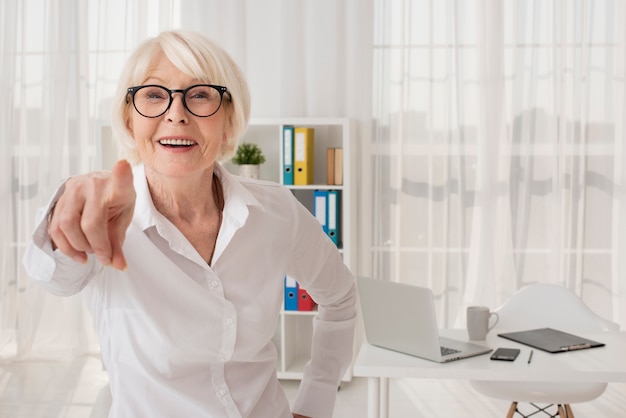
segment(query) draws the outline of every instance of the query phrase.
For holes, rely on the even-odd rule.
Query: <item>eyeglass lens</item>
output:
[[[216,88],[208,85],[197,85],[185,90],[183,101],[184,106],[194,115],[202,117],[206,117],[215,113],[220,107],[222,95]],[[164,87],[158,86],[144,86],[135,91],[133,98],[133,102],[137,111],[144,116],[149,117],[156,117],[165,113],[170,106],[171,102],[170,91]]]

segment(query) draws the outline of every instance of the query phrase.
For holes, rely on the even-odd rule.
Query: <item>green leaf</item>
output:
[[[235,154],[232,159],[233,163],[238,165],[247,164],[253,164],[257,165],[265,162],[265,158],[260,147],[256,144],[244,142],[239,145]]]

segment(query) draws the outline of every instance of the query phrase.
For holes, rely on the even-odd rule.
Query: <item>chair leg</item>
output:
[[[514,415],[517,409],[517,402],[512,402],[508,412],[506,418],[513,418]]]
[[[519,413],[522,417],[527,418],[538,413],[542,412],[553,418],[559,417],[560,418],[575,418],[571,406],[568,404],[558,404],[557,407],[556,415],[552,415],[547,409],[554,406],[554,404],[551,404],[544,407],[543,408],[533,403],[529,404],[533,406],[538,410],[527,416],[525,415],[517,409],[518,403],[517,401],[513,401],[510,406],[506,418],[513,418],[516,413]]]

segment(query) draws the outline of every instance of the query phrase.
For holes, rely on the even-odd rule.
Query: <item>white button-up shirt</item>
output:
[[[297,279],[320,306],[314,321],[312,352],[293,408],[294,412],[315,417],[331,417],[338,384],[351,360],[356,311],[356,289],[354,280],[334,245],[308,210],[300,204],[288,189],[273,183],[235,177],[218,165],[215,170],[222,185],[225,202],[222,221],[212,262],[208,265],[178,229],[154,208],[142,164],[133,168],[137,199],[132,222],[127,232],[123,249],[129,267],[125,272],[101,265],[92,254],[87,264],[79,264],[52,248],[47,231],[47,217],[43,216],[23,259],[28,274],[56,295],[72,295],[82,290],[98,333],[103,360],[108,371],[112,396],[111,417],[231,417],[276,418],[291,417],[291,409],[276,376],[277,352],[272,340],[283,300],[284,276],[288,275]]]

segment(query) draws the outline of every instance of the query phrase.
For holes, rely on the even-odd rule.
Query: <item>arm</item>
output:
[[[318,304],[319,314],[314,318],[314,322],[310,361],[305,368],[303,378],[292,410],[304,416],[331,417],[339,383],[350,364],[353,353],[353,343],[356,320],[356,284],[353,276],[345,265],[341,256],[336,247],[323,231],[318,222],[306,209],[298,210],[299,217],[293,256],[293,268],[290,272],[309,293]]]
[[[112,173],[93,173],[71,178],[59,188],[47,210],[39,216],[40,220],[24,256],[23,263],[28,274],[51,292],[58,295],[70,295],[78,292],[84,287],[86,279],[95,266],[95,259],[87,254],[94,254],[102,264],[122,268],[126,265],[121,249],[126,230],[131,221],[135,197],[130,166],[125,161],[116,165]]]
[[[88,253],[94,253],[102,264],[121,269],[126,268],[126,261],[122,252],[122,245],[126,231],[132,219],[135,201],[135,196],[131,167],[126,161],[120,161],[114,167],[111,173],[94,173],[72,178],[65,184],[65,190],[55,205],[50,217],[48,232],[52,241],[53,248],[57,248],[67,256],[79,263],[86,263]]]

